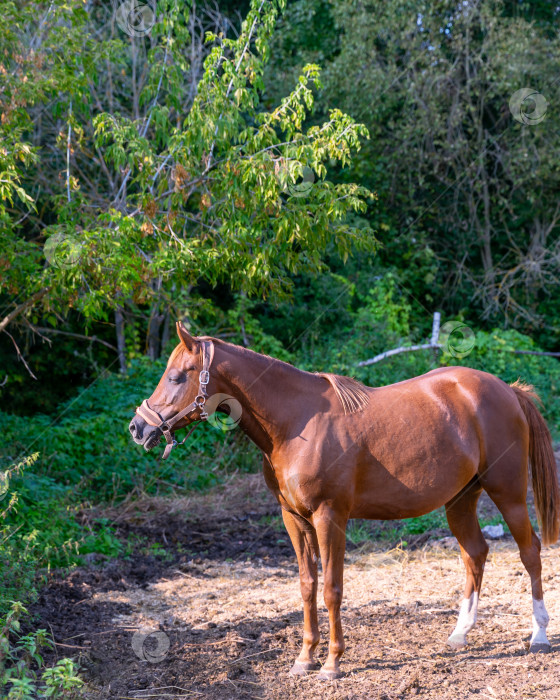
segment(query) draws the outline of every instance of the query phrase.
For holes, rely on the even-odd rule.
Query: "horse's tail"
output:
[[[532,483],[535,505],[541,533],[541,537],[544,544],[553,544],[558,540],[560,525],[560,494],[555,459],[550,432],[544,418],[533,401],[543,404],[533,386],[517,381],[510,385],[514,391],[529,425],[529,457],[531,465]]]

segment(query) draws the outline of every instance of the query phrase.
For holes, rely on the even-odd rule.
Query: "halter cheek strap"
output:
[[[195,424],[180,443],[176,441],[173,435],[173,428],[177,422],[186,417],[189,419],[187,425],[199,420],[206,420],[208,416],[205,407],[207,396],[207,387],[210,378],[209,371],[212,363],[214,352],[214,344],[210,341],[202,341],[202,352],[203,364],[199,376],[199,389],[194,401],[182,410],[166,420],[156,411],[151,408],[145,399],[135,412],[142,417],[148,424],[160,429],[167,443],[161,459],[166,460],[174,446],[184,443],[199,423]]]

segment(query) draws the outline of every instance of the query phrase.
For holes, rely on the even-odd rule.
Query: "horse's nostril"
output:
[[[136,437],[136,427],[133,421],[129,424],[129,430],[133,438]]]

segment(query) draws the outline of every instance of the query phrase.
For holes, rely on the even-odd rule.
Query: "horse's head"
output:
[[[167,457],[174,443],[173,432],[193,422],[207,417],[205,406],[209,378],[209,370],[213,355],[213,345],[211,341],[196,338],[190,335],[182,323],[177,323],[177,331],[181,342],[172,352],[165,370],[155,390],[148,400],[144,401],[128,426],[135,443],[143,445],[147,452],[157,445],[163,435],[168,443],[163,458]]]

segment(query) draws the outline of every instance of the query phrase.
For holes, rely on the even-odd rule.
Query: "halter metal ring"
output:
[[[200,373],[199,377],[199,381],[201,385],[206,385],[208,384],[210,379],[208,370],[202,370]]]

